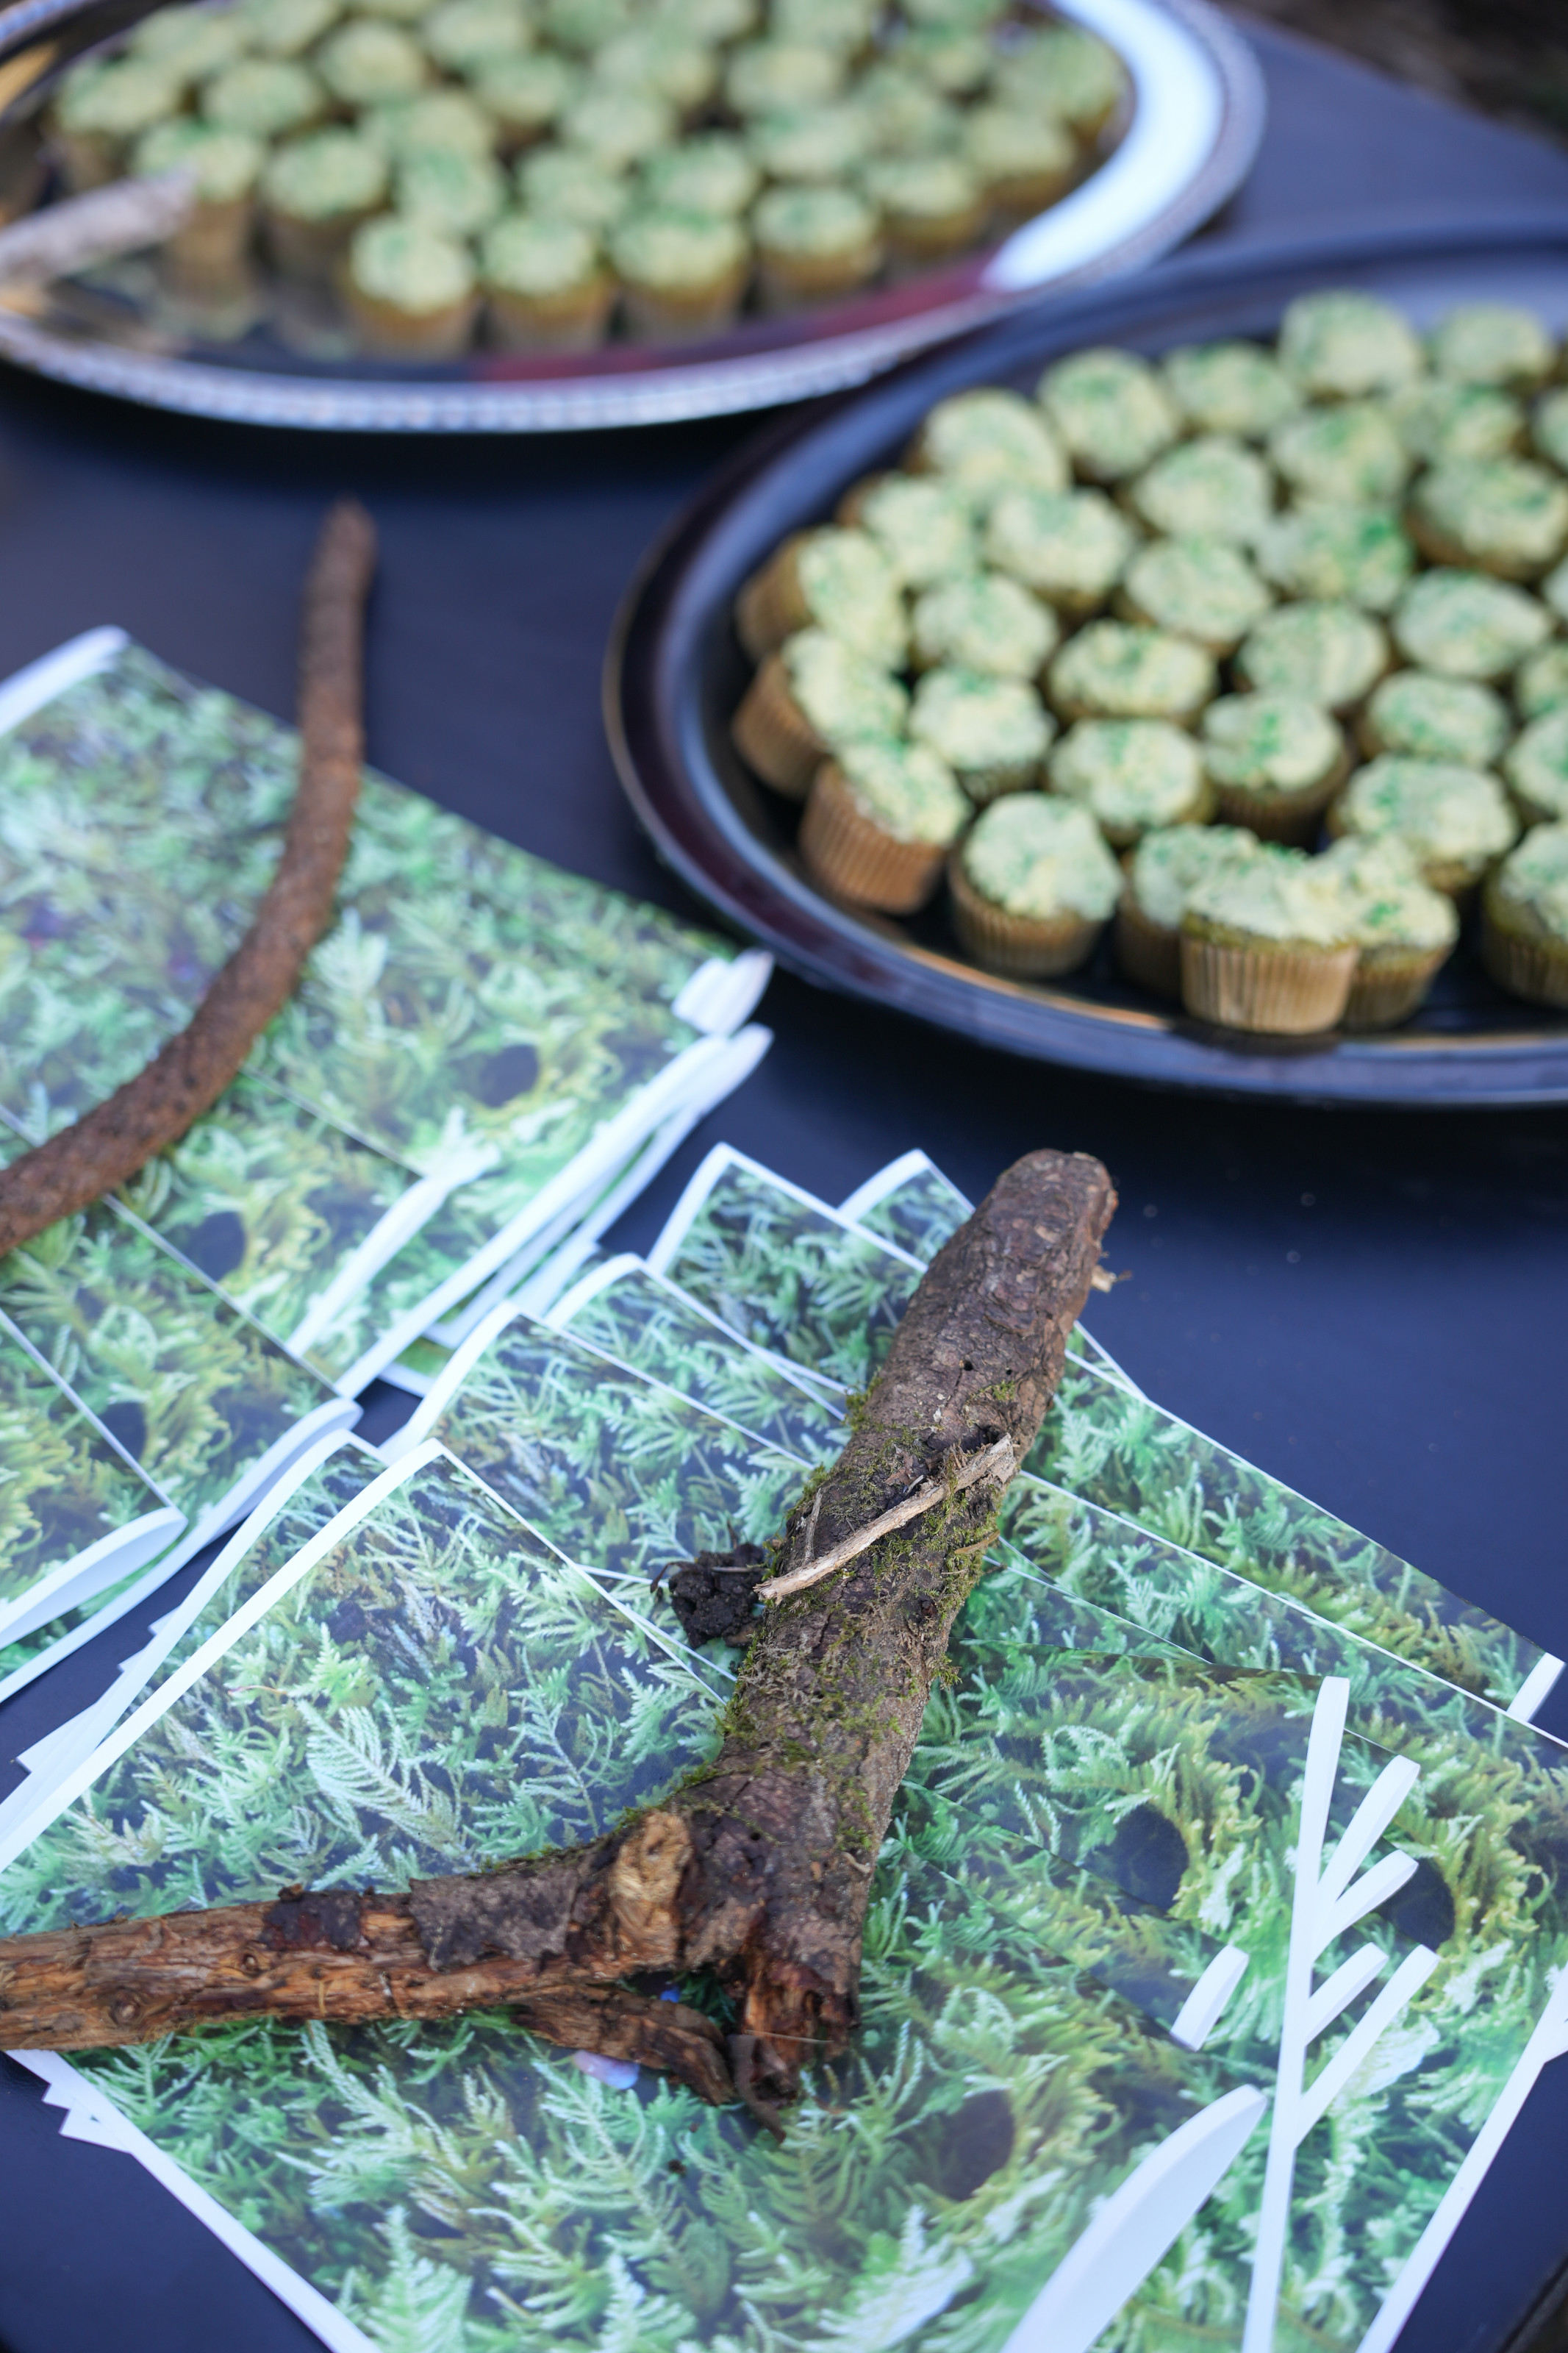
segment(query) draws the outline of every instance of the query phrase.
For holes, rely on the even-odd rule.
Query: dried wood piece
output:
[[[257,1038],[289,998],[310,951],[329,923],[352,826],[363,760],[363,654],[364,606],[376,560],[374,525],[358,503],[342,500],[331,510],[319,539],[304,593],[300,670],[300,775],[278,870],[241,944],[211,982],[187,1028],[165,1044],[144,1069],[78,1122],[0,1170],[0,1254],[12,1250],[132,1177],[147,1161],[179,1140],[236,1078]]]
[[[873,1868],[955,1618],[981,1573],[999,1491],[1031,1443],[1055,1389],[1116,1199],[1104,1168],[1087,1156],[1037,1152],[1009,1169],[926,1271],[837,1463],[808,1485],[786,1523],[784,1577],[821,1543],[826,1559],[930,1483],[942,1493],[829,1576],[766,1607],[746,1651],[717,1758],[662,1801],[593,1843],[476,1874],[417,1882],[406,1894],[288,1892],[280,1900],[0,1941],[0,2042],[10,2047],[76,2048],[142,2040],[197,2021],[257,2014],[360,2022],[508,2002],[538,2032],[669,2069],[709,2100],[738,2094],[769,2123],[815,2051],[837,2052],[856,2025],[862,1930]],[[630,1992],[622,1981],[646,1971],[674,1976],[712,1970],[740,2014],[726,2053],[700,2014]],[[979,1463],[989,1471],[961,1485],[952,1468]]]

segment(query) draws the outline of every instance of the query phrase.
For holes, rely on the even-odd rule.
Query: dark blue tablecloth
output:
[[[1568,1120],[1562,1113],[1377,1115],[1200,1103],[1002,1060],[781,978],[763,1008],[778,1040],[758,1074],[691,1141],[616,1239],[642,1247],[702,1151],[722,1136],[833,1200],[894,1154],[921,1144],[973,1196],[1016,1154],[1044,1142],[1096,1152],[1122,1190],[1110,1259],[1132,1277],[1092,1311],[1094,1327],[1150,1393],[1564,1656],[1568,1651],[1563,1467],[1568,1293]],[[370,658],[372,754],[392,773],[550,859],[677,908],[688,902],[657,864],[619,797],[598,718],[598,664],[614,609],[639,554],[748,425],[734,420],[658,434],[462,447],[269,438],[128,411],[11,376],[0,381],[0,675],[90,624],[117,621],[174,662],[284,714],[291,709],[297,588],[324,498],[352,486],[374,507],[384,544]],[[0,2343],[11,2353],[280,2353],[315,2341],[204,2230],[126,2158],[63,2141],[32,2080],[0,2060]],[[1568,205],[1568,153],[1500,130],[1273,32],[1258,32],[1273,111],[1254,178],[1211,235],[1235,239],[1402,213]],[[1568,2256],[1568,2081],[1550,2070],[1403,2337],[1401,2353],[1496,2353],[1515,2337]],[[0,1767],[85,1698],[95,1670],[87,1652],[0,1711]],[[385,1392],[372,1400],[371,1435],[402,1409]],[[126,1626],[104,1638],[115,1657],[133,1647]],[[1568,1694],[1543,1718],[1568,1732]]]

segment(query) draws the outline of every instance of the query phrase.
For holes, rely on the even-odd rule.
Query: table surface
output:
[[[762,1007],[777,1041],[758,1073],[700,1130],[613,1237],[621,1248],[646,1247],[702,1152],[722,1138],[834,1201],[893,1155],[919,1144],[976,1198],[1012,1157],[1046,1142],[1101,1155],[1122,1194],[1109,1258],[1131,1276],[1093,1311],[1094,1328],[1150,1394],[1562,1655],[1568,1655],[1568,1594],[1561,1572],[1562,1330],[1568,1296],[1568,1116],[1560,1112],[1394,1115],[1215,1103],[1144,1092],[998,1057],[780,976]],[[685,913],[691,903],[655,860],[619,794],[599,723],[599,662],[616,606],[643,550],[750,427],[733,419],[659,433],[462,446],[268,437],[139,413],[9,376],[0,380],[0,676],[87,626],[116,621],[173,662],[281,714],[290,712],[297,590],[323,502],[348,487],[372,506],[384,539],[370,652],[369,744],[382,767],[537,853]],[[33,2079],[0,2058],[0,2346],[11,2352],[287,2353],[316,2340],[142,2170],[120,2156],[63,2141]],[[1269,82],[1271,121],[1253,178],[1210,235],[1237,240],[1420,212],[1568,205],[1568,153],[1495,127],[1274,31],[1250,26]],[[1550,2068],[1401,2339],[1401,2353],[1500,2353],[1567,2262],[1568,2074]],[[0,1710],[0,1767],[102,1685],[88,1651]],[[407,1403],[384,1389],[368,1399],[367,1434],[392,1428]],[[101,1642],[116,1659],[134,1646],[131,1620]],[[1568,1693],[1542,1719],[1568,1734]]]

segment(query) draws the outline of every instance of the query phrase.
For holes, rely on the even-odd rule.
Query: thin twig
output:
[[[945,1497],[963,1490],[988,1476],[1004,1482],[1012,1477],[1016,1463],[1011,1437],[1005,1436],[970,1459],[953,1481],[926,1480],[910,1495],[845,1539],[818,1559],[810,1558],[810,1539],[815,1531],[815,1513],[808,1531],[807,1559],[799,1568],[758,1585],[757,1593],[767,1600],[780,1599],[814,1585],[867,1550],[884,1536],[918,1517]]]

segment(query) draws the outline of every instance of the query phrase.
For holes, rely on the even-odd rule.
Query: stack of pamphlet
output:
[[[717,2111],[646,2070],[535,2042],[500,2011],[355,2030],[251,2021],[119,2052],[20,2054],[78,2136],[137,2158],[334,2348],[430,2353],[774,2353],[790,2347],[932,2353],[1386,2353],[1543,2063],[1568,2047],[1568,1750],[1530,1724],[1561,1662],[1156,1406],[1080,1327],[1042,1437],[1006,1495],[988,1572],[963,1609],[879,1859],[866,1929],[862,2028],[847,2056],[813,2073],[780,2147],[740,2107]],[[873,1376],[922,1269],[969,1206],[921,1154],[907,1155],[835,1209],[724,1146],[706,1160],[646,1261],[563,1249],[434,1362],[414,1418],[383,1454],[327,1432],[279,1480],[139,1662],[132,1711],[0,1840],[0,1924],[8,1932],[270,1896],[282,1885],[393,1887],[599,1833],[712,1754],[734,1654],[690,1648],[649,1579],[672,1558],[772,1535],[814,1468],[837,1451],[848,1392]]]
[[[601,1230],[766,1050],[768,1032],[743,1024],[768,978],[769,962],[527,855],[374,773],[366,776],[335,922],[238,1081],[182,1141],[117,1194],[0,1262],[0,1699],[138,1604],[357,1414],[363,1387],[428,1329],[449,1343],[570,1236]],[[188,1019],[211,977],[239,941],[274,869],[295,784],[299,747],[292,731],[228,696],[184,679],[112,628],[74,640],[0,687],[0,1162],[43,1140],[127,1080]]]

